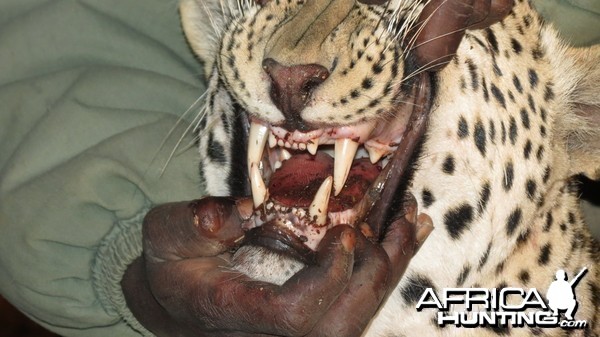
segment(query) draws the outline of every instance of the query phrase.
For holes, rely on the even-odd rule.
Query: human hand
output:
[[[418,68],[430,71],[436,71],[442,69],[454,56],[465,33],[465,29],[479,29],[486,28],[502,20],[512,9],[515,0],[431,0],[424,8],[419,18],[418,30],[412,46],[412,52],[415,56]]]
[[[328,232],[316,251],[317,263],[306,267],[281,286],[253,280],[233,269],[231,265],[231,251],[240,245],[243,237],[242,225],[252,214],[252,202],[246,199],[216,198],[211,197],[192,202],[185,202],[162,205],[150,211],[144,222],[144,256],[129,266],[122,282],[123,291],[129,307],[141,324],[159,336],[258,336],[269,335],[292,336],[359,336],[374,315],[384,299],[396,285],[417,248],[417,241],[422,242],[433,227],[423,224],[415,239],[415,225],[417,221],[416,205],[414,201],[406,203],[403,216],[394,221],[381,244],[370,242],[362,232],[369,233],[365,225],[359,230],[346,226],[336,226]]]

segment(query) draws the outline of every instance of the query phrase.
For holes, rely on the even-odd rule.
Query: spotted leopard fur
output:
[[[506,19],[487,29],[468,32],[450,64],[436,76],[436,93],[426,139],[409,189],[417,198],[420,210],[430,215],[436,228],[411,264],[400,284],[369,327],[367,336],[528,336],[599,335],[600,331],[600,252],[582,219],[573,176],[582,173],[598,180],[600,175],[600,48],[576,49],[567,47],[551,26],[544,22],[529,2],[520,0]],[[197,120],[202,172],[211,195],[245,194],[245,111],[264,120],[276,122],[282,116],[268,97],[268,85],[261,67],[266,41],[278,33],[278,27],[306,3],[302,0],[272,0],[263,5],[212,0],[184,0],[181,8],[184,28],[192,47],[204,62],[209,81],[206,103]],[[386,114],[392,104],[399,104],[389,95],[392,89],[405,83],[417,70],[406,63],[403,40],[406,30],[421,9],[421,4],[398,0],[386,6],[369,6],[356,3],[347,19],[332,29],[322,47],[330,66],[335,63],[330,77],[320,90],[321,100],[329,105],[326,113],[307,112],[307,118],[327,123],[349,124],[374,118],[394,118]],[[585,266],[590,270],[576,290],[579,307],[575,318],[589,321],[586,331],[531,328],[466,329],[442,328],[435,324],[433,311],[418,312],[413,308],[425,288],[464,287],[502,288],[509,286],[547,290],[557,269],[564,269],[572,276]],[[299,267],[272,256],[256,266],[253,272],[286,275]],[[290,55],[310,62],[314,51],[304,50],[306,56]]]

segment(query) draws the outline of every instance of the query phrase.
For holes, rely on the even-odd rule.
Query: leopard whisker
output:
[[[373,31],[376,31],[379,27],[379,26],[383,20],[384,17],[390,5],[391,1],[392,0],[387,0],[386,3],[386,5],[381,14],[378,21],[373,29]],[[382,33],[383,35],[383,32]]]
[[[215,38],[220,40],[223,29],[217,24],[214,16],[212,12],[208,7],[206,2],[202,1],[202,6],[204,11],[207,15],[210,23],[212,27],[215,34]]]
[[[145,172],[146,173],[157,158],[159,153],[164,147],[166,143],[173,133],[177,128],[180,124],[184,122],[186,116],[206,97],[206,93],[201,94],[188,108],[184,113],[182,113],[178,119],[168,132],[163,138],[160,144],[153,155],[147,168]],[[161,171],[161,176],[168,163],[168,161]],[[185,138],[185,134],[181,136]]]
[[[415,24],[416,20],[418,20],[418,12],[421,7],[421,5],[414,3],[410,3],[407,5],[401,4],[397,7],[392,15],[393,18],[387,28],[388,32],[394,32],[393,36],[388,44],[384,49],[384,51],[388,49],[393,42],[397,40],[400,35],[402,35],[402,41],[404,41],[408,35],[410,31]],[[402,26],[396,27],[397,22],[400,17],[408,18],[402,22]]]
[[[206,102],[204,102],[204,106],[201,110],[202,112],[198,113],[182,133],[173,148],[170,152],[169,155],[161,169],[159,176],[163,175],[171,160],[174,156],[179,148],[185,137],[189,134],[190,130],[196,130],[200,121],[206,117],[208,110]],[[186,114],[190,111],[201,101],[206,98],[206,93],[201,95],[180,118],[176,124],[167,135],[160,146],[155,155],[155,157],[157,156],[159,151],[163,147],[167,140],[167,139],[183,119]]]
[[[421,43],[417,45],[413,45],[409,50],[409,51],[417,48],[431,42],[436,40],[437,39],[441,38],[454,34],[458,32],[465,31],[469,28],[468,27],[464,27],[466,28],[463,28],[448,32],[444,34],[440,35],[428,40],[424,41]]]
[[[450,62],[451,61],[443,62],[445,63],[436,62],[443,59],[447,57],[448,56],[454,56],[455,54],[454,53],[441,57],[437,58],[429,62],[416,70],[410,74],[406,75],[403,79],[403,81],[405,81],[410,79],[434,68],[441,64],[446,64]]]
[[[411,35],[411,30],[417,29],[415,33],[413,33],[410,39],[406,44],[407,48],[405,49],[405,53],[407,53],[414,48],[414,44],[417,38],[422,31],[433,16],[433,14],[437,12],[441,7],[443,3],[436,7],[432,12],[424,21],[417,23],[413,22],[413,24],[407,31],[403,40],[405,40],[407,36]],[[415,22],[420,17],[415,16]]]

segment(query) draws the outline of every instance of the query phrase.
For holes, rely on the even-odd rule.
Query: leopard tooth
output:
[[[247,153],[248,168],[250,171],[252,164],[257,164],[261,161],[268,136],[268,129],[266,126],[253,122],[250,127],[248,143],[248,155]]]
[[[374,147],[368,146],[366,143],[365,147],[369,154],[369,157],[372,164],[379,162],[382,157],[386,154],[385,150]]]
[[[268,140],[270,149],[271,148],[274,148],[277,144],[277,140],[275,136],[272,132],[269,132]]]
[[[308,152],[312,155],[315,155],[318,149],[319,145],[319,138],[311,140],[307,143],[307,148]]]
[[[257,208],[266,200],[267,196],[267,189],[261,175],[260,171],[258,167],[255,163],[252,163],[250,167],[250,179],[253,199],[254,207]]]
[[[327,221],[327,212],[330,194],[331,193],[333,178],[330,176],[324,180],[322,184],[319,188],[309,208],[309,215],[310,219],[314,221],[316,225],[321,226],[325,225]]]
[[[335,140],[335,154],[334,175],[334,179],[333,183],[336,197],[340,193],[345,183],[347,178],[359,145],[359,143],[347,138]]]
[[[281,148],[280,153],[283,162],[283,160],[287,160],[291,158],[292,156],[290,152],[283,148]]]

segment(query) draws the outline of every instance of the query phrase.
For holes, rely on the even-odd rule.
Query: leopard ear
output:
[[[600,180],[600,45],[588,48],[572,48],[567,52],[574,62],[574,69],[581,74],[572,92],[570,103],[576,122],[571,124],[567,137],[567,147],[571,160],[571,170],[573,174],[584,174],[594,180]]]
[[[220,40],[226,25],[233,16],[237,14],[233,12],[237,6],[230,0],[181,0],[179,8],[183,29],[186,36],[187,40],[195,54],[203,61],[205,73],[208,78],[212,72],[212,68],[216,60]]]

